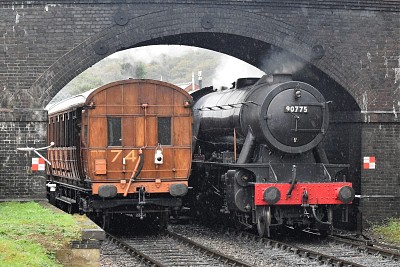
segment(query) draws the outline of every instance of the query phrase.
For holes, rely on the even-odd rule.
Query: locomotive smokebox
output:
[[[294,154],[308,151],[316,147],[322,140],[328,127],[328,108],[324,98],[320,92],[311,85],[298,81],[292,81],[291,74],[276,74],[274,75],[266,75],[257,80],[253,78],[238,80],[235,88],[206,95],[199,99],[194,106],[195,116],[202,123],[195,126],[194,133],[199,139],[215,143],[233,143],[234,129],[237,145],[250,146],[255,142],[268,145],[271,149],[281,152]]]
[[[250,104],[243,105],[240,119],[243,132],[248,132],[250,129],[259,143],[265,143],[271,148],[286,153],[302,153],[310,150],[317,146],[322,140],[328,127],[328,108],[324,98],[320,92],[311,85],[297,81],[292,81],[290,75],[273,75],[271,84],[268,80],[262,84],[263,77],[252,89],[244,101]]]

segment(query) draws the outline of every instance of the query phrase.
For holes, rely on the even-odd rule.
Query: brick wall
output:
[[[371,123],[363,124],[362,139],[363,140],[362,151],[363,156],[376,156],[376,170],[366,170],[362,169],[362,177],[361,181],[362,187],[362,193],[365,197],[361,203],[361,209],[366,222],[374,222],[383,220],[388,217],[396,216],[400,216],[400,161],[400,142],[399,144],[400,126],[398,123],[387,122]]]
[[[331,100],[341,100],[335,111],[339,114],[359,113],[343,122],[336,121],[336,129],[331,127],[330,139],[339,145],[331,145],[330,152],[334,159],[340,152],[357,167],[363,155],[377,155],[377,170],[364,171],[354,170],[354,175],[361,185],[361,194],[391,194],[391,198],[370,198],[363,200],[362,206],[365,216],[375,219],[398,214],[399,185],[397,173],[400,100],[400,0],[372,1],[309,1],[303,0],[263,1],[259,0],[245,1],[177,0],[173,1],[105,0],[93,1],[53,0],[51,5],[46,5],[41,1],[4,1],[0,5],[0,128],[0,198],[44,196],[43,174],[30,174],[30,156],[16,151],[16,147],[27,145],[44,146],[46,121],[45,113],[40,111],[62,87],[84,70],[114,52],[136,46],[165,43],[195,45],[234,55],[259,67],[264,66],[265,56],[277,46],[293,54],[309,68],[307,78],[321,86],[328,85],[324,90]]]
[[[38,157],[32,152],[29,153],[17,151],[16,147],[41,147],[45,146],[47,121],[47,113],[42,110],[8,109],[3,109],[0,115],[0,171],[0,198],[10,199],[19,198],[45,198],[45,178],[42,173],[32,173],[31,168],[31,157]]]

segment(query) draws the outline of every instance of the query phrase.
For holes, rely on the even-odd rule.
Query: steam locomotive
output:
[[[191,97],[187,92],[172,84],[151,80],[131,80],[114,82],[70,98],[50,106],[48,110],[48,142],[56,145],[48,150],[47,158],[51,164],[47,169],[48,178],[47,193],[49,202],[70,212],[86,213],[107,228],[112,218],[122,214],[129,214],[133,217],[157,219],[164,226],[170,214],[178,211],[182,206],[182,197],[188,192],[188,179],[191,167],[192,118]]]
[[[192,205],[204,219],[218,213],[241,227],[256,229],[260,236],[271,236],[271,229],[287,226],[299,229],[313,229],[325,234],[333,228],[333,209],[341,205],[351,204],[354,197],[354,191],[350,182],[346,182],[346,174],[347,164],[330,164],[321,143],[328,129],[329,119],[328,103],[318,90],[309,84],[292,80],[291,75],[266,75],[261,78],[251,78],[239,79],[231,89],[216,91],[210,87],[193,93],[194,106],[193,145],[194,151],[190,184],[193,188]]]

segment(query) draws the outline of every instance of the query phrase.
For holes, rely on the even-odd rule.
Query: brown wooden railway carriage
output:
[[[48,110],[49,117],[48,142],[55,142],[55,146],[48,150],[48,158],[52,164],[48,171],[49,178],[48,193],[50,201],[59,206],[67,207],[72,212],[75,208],[87,213],[106,215],[113,213],[131,213],[141,217],[151,214],[176,210],[181,207],[181,197],[187,193],[188,178],[191,167],[192,117],[191,96],[183,90],[169,83],[151,80],[124,80],[111,83],[51,106]]]

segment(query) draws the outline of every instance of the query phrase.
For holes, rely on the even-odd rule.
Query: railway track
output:
[[[252,252],[252,266],[266,266],[274,264],[273,266],[294,266],[305,265],[310,266],[314,265],[335,266],[352,266],[356,267],[363,266],[377,266],[381,267],[388,266],[399,266],[398,253],[391,251],[383,250],[379,248],[371,248],[361,244],[357,244],[353,241],[350,242],[343,238],[337,237],[321,238],[317,236],[304,236],[305,241],[298,241],[298,237],[292,238],[287,238],[283,241],[261,238],[255,235],[230,229],[223,229],[210,234],[210,239],[206,245],[220,247],[230,247],[221,243],[230,242],[238,248],[243,254],[246,248]],[[190,238],[200,242],[200,239],[193,233],[201,231],[199,230],[178,229],[175,230],[182,232],[187,236],[191,236]],[[229,238],[223,238],[222,236],[231,237]]]
[[[251,267],[251,265],[197,243],[180,235],[167,230],[159,235],[151,235],[119,238],[108,234],[107,237],[109,241],[115,243],[125,251],[140,264],[147,266],[157,266],[164,267],[171,266],[234,266]]]
[[[391,250],[385,249],[371,242],[342,236],[331,236],[324,238],[314,235],[302,233],[302,236],[292,235],[279,240],[262,238],[250,233],[225,228],[213,229],[197,225],[171,225],[168,230],[157,235],[151,234],[120,238],[109,235],[107,242],[117,247],[112,249],[114,256],[109,253],[109,262],[113,261],[111,257],[117,258],[124,261],[117,266],[255,266],[352,266],[356,267],[363,266],[377,266],[381,267],[400,266],[400,255],[392,246]],[[114,266],[104,264],[101,266]]]
[[[207,228],[203,226],[193,225],[180,226],[171,226],[172,231],[181,233],[182,235],[206,246],[221,251],[222,253],[238,257],[247,262],[252,266],[256,267],[273,266],[285,267],[290,266],[331,266],[331,264],[325,264],[321,256],[318,261],[316,254],[311,251],[302,250],[289,245],[269,239],[261,238],[256,235],[241,231],[236,231],[232,229],[223,228],[216,230]]]
[[[124,266],[137,267],[144,267],[149,266],[141,257],[130,252],[119,243],[114,240],[111,236],[107,236],[106,240],[104,240],[102,245],[100,259],[100,267],[120,267]]]
[[[377,241],[367,236],[362,236],[358,234],[338,232],[337,234],[332,235],[332,236],[340,238],[350,240],[348,241],[353,241],[367,246],[379,248],[385,250],[392,251],[400,254],[400,246],[392,245],[393,244],[384,243]]]
[[[400,263],[400,248],[390,245],[384,244],[370,240],[359,239],[341,235],[334,235],[327,237],[333,241],[351,246],[362,252],[374,255],[378,255],[384,258],[388,258],[397,262],[398,266]]]
[[[322,239],[318,237],[306,239],[302,241],[292,241],[289,243],[300,248],[309,250],[315,253],[323,254],[336,259],[335,261],[342,265],[353,266],[363,266],[396,267],[400,265],[400,255],[396,252],[386,250],[346,239],[342,237],[334,236],[330,236]]]

